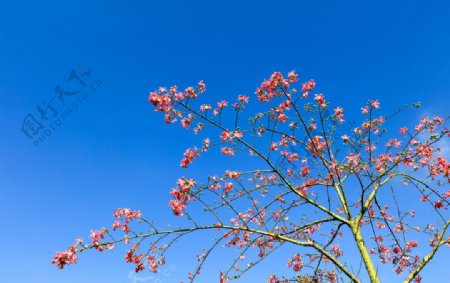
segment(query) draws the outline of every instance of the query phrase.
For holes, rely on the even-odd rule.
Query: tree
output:
[[[115,220],[111,229],[104,228],[91,232],[89,243],[79,239],[65,251],[57,253],[52,262],[60,268],[77,261],[77,255],[84,250],[94,249],[102,251],[122,242],[130,246],[125,261],[135,264],[136,273],[147,268],[154,273],[164,264],[166,251],[185,236],[201,230],[209,230],[217,237],[212,245],[197,256],[198,266],[188,277],[191,282],[198,277],[204,263],[215,248],[222,246],[237,248],[237,255],[220,275],[220,282],[237,279],[282,246],[292,245],[292,255],[287,260],[287,275],[270,275],[268,282],[361,282],[361,278],[380,283],[378,266],[389,266],[406,282],[421,282],[420,273],[442,246],[450,246],[448,207],[450,195],[448,188],[450,163],[440,154],[439,144],[450,136],[445,124],[448,119],[423,117],[413,129],[403,128],[390,133],[385,124],[398,114],[410,108],[418,108],[420,104],[406,105],[389,115],[380,117],[380,103],[376,100],[369,100],[361,110],[362,122],[351,129],[344,120],[344,111],[340,106],[333,109],[323,94],[311,95],[315,86],[313,79],[301,84],[301,91],[295,88],[299,76],[292,70],[286,78],[278,71],[256,89],[256,96],[263,111],[251,115],[247,114],[249,97],[240,94],[233,104],[223,100],[218,102],[216,108],[209,104],[197,104],[198,99],[206,90],[204,82],[180,92],[177,87],[161,88],[150,93],[149,99],[156,111],[164,113],[164,121],[169,124],[177,123],[199,135],[207,129],[215,133],[212,137],[203,139],[201,148],[193,147],[186,150],[179,166],[187,168],[197,157],[217,147],[224,156],[244,156],[259,164],[258,168],[245,171],[227,171],[219,176],[209,176],[201,183],[182,176],[171,193],[172,198],[169,203],[174,215],[185,218],[189,225],[168,230],[158,228],[154,222],[145,219],[139,211],[121,208],[114,211]],[[248,263],[244,268],[239,267],[239,262]],[[201,214],[193,208],[203,208]],[[363,268],[358,271],[358,261]],[[233,118],[226,118],[229,113]]]

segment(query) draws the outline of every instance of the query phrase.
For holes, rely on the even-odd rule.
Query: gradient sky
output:
[[[274,71],[298,70],[301,80],[314,78],[320,90],[351,113],[356,113],[368,98],[378,98],[387,112],[405,103],[421,101],[424,106],[420,114],[448,115],[450,96],[450,3],[446,1],[236,1],[121,1],[117,0],[35,1],[0,0],[0,146],[2,154],[0,165],[0,206],[3,213],[0,231],[0,283],[92,283],[97,282],[120,283],[135,282],[128,277],[132,266],[124,264],[122,251],[99,255],[93,252],[83,254],[78,264],[61,272],[49,263],[55,251],[66,248],[77,235],[87,238],[89,231],[112,223],[112,210],[118,207],[131,207],[157,219],[162,226],[175,221],[167,204],[170,190],[181,175],[202,177],[207,169],[219,173],[232,164],[224,162],[212,168],[207,161],[200,161],[187,172],[178,166],[184,149],[199,142],[192,135],[176,127],[167,126],[147,102],[148,92],[159,86],[177,85],[184,87],[205,80],[211,100],[235,97],[239,94],[253,95],[256,86]],[[102,82],[38,148],[20,129],[27,114],[39,115],[36,108],[55,96],[55,87],[76,83],[66,81],[71,70],[81,67],[91,71],[91,78]],[[179,246],[171,269],[157,278],[145,278],[149,273],[139,275],[148,282],[179,282],[191,268],[192,256],[208,237],[201,236]],[[448,252],[442,252],[424,272],[425,282],[443,282],[438,278],[450,277]],[[205,271],[199,282],[217,282],[217,262]],[[285,257],[262,266],[284,271]],[[265,272],[254,272],[240,282],[260,282]],[[403,116],[401,124],[419,116]],[[395,278],[382,278],[389,282],[396,282]]]

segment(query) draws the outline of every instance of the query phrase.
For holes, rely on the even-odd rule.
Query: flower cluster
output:
[[[276,96],[280,96],[283,95],[283,91],[289,88],[289,81],[296,81],[296,76],[294,71],[289,73],[289,80],[285,79],[281,73],[282,72],[277,72],[273,73],[268,81],[263,81],[260,86],[255,92],[259,101],[263,102],[267,102],[271,100]]]
[[[322,155],[322,151],[327,148],[327,143],[322,136],[316,136],[312,139],[309,139],[308,144],[308,149],[313,155],[313,157],[321,156]]]
[[[292,267],[292,269],[296,272],[300,271],[302,269],[303,265],[303,263],[302,258],[300,254],[296,254],[289,260],[288,261],[288,267]]]
[[[198,148],[192,148],[194,149],[189,148],[185,151],[184,156],[185,157],[181,160],[180,165],[183,168],[187,168],[189,164],[191,164],[196,157],[197,159],[200,155],[197,149]]]
[[[195,181],[192,179],[187,179],[184,177],[180,178],[177,183],[177,188],[172,189],[171,193],[170,193],[173,197],[174,199],[169,202],[169,206],[171,207],[174,214],[174,215],[178,216],[182,216],[184,215],[184,211],[187,203],[190,199],[191,190],[195,185]]]
[[[139,211],[134,211],[127,208],[120,208],[116,210],[114,210],[114,217],[119,220],[121,220],[124,222],[118,221],[114,221],[113,225],[112,226],[113,230],[115,230],[119,228],[126,234],[130,232],[131,230],[128,224],[131,220],[135,219],[139,219],[142,217],[142,213]]]
[[[76,252],[77,252],[75,244],[73,244],[65,251],[61,252],[57,252],[54,258],[51,262],[56,265],[59,269],[63,269],[65,265],[72,264],[77,262],[77,257]]]

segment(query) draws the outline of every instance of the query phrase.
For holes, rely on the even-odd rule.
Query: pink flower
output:
[[[324,95],[322,94],[316,94],[314,100],[316,100],[319,104],[323,104],[325,101]]]
[[[191,98],[197,98],[197,93],[196,95],[195,91],[193,87],[189,87],[185,89],[185,96]]]
[[[343,251],[341,250],[340,249],[338,245],[331,245],[331,252],[337,257],[339,257],[343,255]]]
[[[55,256],[52,260],[51,263],[56,265],[59,269],[63,269],[65,265],[76,263],[77,259],[77,257],[76,252],[77,252],[75,244],[72,244],[66,251],[62,252],[57,252]]]
[[[354,167],[358,167],[359,165],[359,160],[360,154],[354,154],[350,153],[346,158],[348,159],[348,163],[349,165],[353,165]]]
[[[308,149],[313,155],[313,157],[320,156],[322,151],[323,150],[327,147],[327,143],[324,141],[322,136],[315,136],[311,141],[311,138],[308,142]]]
[[[364,114],[368,114],[369,110],[369,107],[367,106],[361,108],[362,112],[362,114],[366,115]]]
[[[219,109],[223,109],[224,107],[228,106],[228,102],[224,100],[220,101],[217,103]]]
[[[378,109],[380,108],[380,104],[378,100],[374,100],[370,101],[371,104],[374,109]]]
[[[205,125],[201,123],[198,123],[196,127],[194,129],[194,133],[197,134],[205,128]]]
[[[227,277],[222,273],[224,272],[220,272],[220,276],[219,283],[228,283],[229,281]]]
[[[191,123],[193,119],[194,118],[192,114],[188,114],[188,117],[185,118],[180,121],[182,127],[185,128],[189,128]]]
[[[310,172],[310,171],[307,165],[303,165],[300,172],[303,177],[306,177]]]
[[[188,148],[185,152],[184,154],[184,158],[181,160],[180,165],[183,168],[187,168],[189,164],[191,164],[193,160],[199,156],[198,150],[196,148],[190,149],[192,148]]]
[[[201,80],[198,84],[199,89],[201,93],[205,92],[206,90],[206,86],[204,82],[202,81]]]
[[[325,98],[323,94],[315,94],[315,96],[314,101],[315,99],[318,104],[319,104],[321,108],[326,108]]]
[[[347,135],[343,135],[342,137],[341,135],[341,138],[345,144],[346,143],[349,141],[349,137]]]
[[[94,245],[98,244],[100,239],[104,239],[104,229],[102,229],[98,231],[91,231],[90,237],[92,242],[93,242]]]
[[[121,223],[118,221],[114,221],[113,225],[112,226],[113,230],[115,230],[121,226]]]
[[[225,195],[228,195],[231,190],[233,187],[233,183],[229,182],[225,185],[224,190]]]
[[[247,103],[249,102],[249,98],[248,96],[240,95],[238,97],[238,101],[242,103]]]
[[[227,156],[234,156],[235,154],[233,149],[231,148],[226,147],[222,147],[221,149],[221,153]]]
[[[288,79],[289,83],[294,83],[298,81],[298,76],[295,72],[294,70],[293,70],[289,72],[288,75]]]
[[[437,116],[433,118],[434,121],[440,125],[442,125],[444,121],[444,119],[438,116]]]
[[[317,125],[315,123],[311,123],[308,127],[309,130],[316,130],[317,129]]]
[[[272,100],[275,95],[281,96],[284,93],[279,89],[283,90],[289,88],[289,84],[288,80],[284,79],[281,73],[279,72],[274,72],[268,81],[263,81],[260,86],[255,92],[259,101],[263,102],[267,102],[271,100]]]
[[[240,177],[241,173],[236,171],[226,171],[225,174],[228,178],[231,178],[236,179]]]
[[[442,201],[440,200],[439,200],[434,203],[434,207],[438,209],[443,207],[444,205]]]
[[[206,151],[210,146],[210,142],[211,142],[209,138],[205,138],[203,141],[203,144],[202,151]]]
[[[272,142],[270,146],[270,149],[273,151],[277,151],[278,150],[278,146],[277,143],[273,142]]]
[[[312,79],[307,82],[302,84],[302,92],[307,93],[309,92],[313,90],[313,89],[316,85],[316,83]],[[305,97],[306,99],[307,95],[306,93],[306,97]]]
[[[390,139],[386,145],[387,147],[391,147],[398,148],[400,145],[401,143],[402,142],[397,139]]]
[[[289,260],[288,261],[288,267],[292,267],[292,269],[296,272],[300,271],[303,266],[302,256],[301,258],[300,254],[296,254]]]
[[[288,162],[292,162],[296,160],[299,160],[298,154],[296,153],[292,153],[294,154],[289,154],[288,157]]]
[[[185,207],[186,207],[185,203],[181,202],[178,200],[172,200],[169,202],[169,206],[172,208],[174,215],[179,216],[183,216],[184,214]]]
[[[344,121],[344,117],[343,108],[339,107],[338,107],[334,109],[334,114],[336,118],[337,118],[340,123],[342,123]]]
[[[223,131],[221,134],[221,136],[220,136],[222,141],[224,142],[228,141],[227,140],[231,142],[233,138],[231,134],[229,134],[231,133],[227,131]]]
[[[208,110],[212,110],[212,106],[208,104],[204,104],[200,106],[200,110],[203,112]]]

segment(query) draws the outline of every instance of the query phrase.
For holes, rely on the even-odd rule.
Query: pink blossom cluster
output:
[[[75,243],[74,245],[73,243],[66,251],[61,252],[57,252],[55,256],[52,260],[51,263],[56,265],[59,269],[63,269],[65,265],[72,264],[77,262],[77,257],[76,252],[77,252]]]
[[[184,154],[184,158],[181,160],[180,165],[183,168],[187,168],[189,164],[191,164],[196,157],[197,159],[200,155],[196,147],[192,148],[187,148]]]
[[[260,86],[256,91],[256,94],[259,101],[263,102],[267,102],[271,100],[276,96],[283,96],[283,91],[289,88],[289,80],[292,82],[296,81],[296,75],[294,71],[289,73],[289,79],[285,79],[281,73],[282,72],[277,72],[273,73],[268,81],[263,81]]]
[[[292,267],[292,269],[296,272],[300,271],[302,269],[304,262],[303,264],[302,258],[300,254],[295,254],[289,261],[288,259],[288,264],[287,262],[288,267]]]
[[[114,210],[114,217],[119,220],[121,220],[124,222],[118,221],[114,221],[113,225],[112,226],[113,230],[115,230],[119,228],[126,234],[130,232],[131,230],[128,224],[131,220],[135,219],[139,219],[142,217],[142,213],[139,211],[134,211],[127,208],[119,208],[116,210]]]
[[[174,214],[174,215],[179,216],[183,216],[185,208],[190,198],[191,189],[196,185],[194,180],[192,179],[187,179],[183,177],[178,180],[177,184],[177,188],[172,189],[171,193],[169,193],[173,196],[174,200],[173,198],[169,203],[170,208],[171,207]]]
[[[308,149],[313,155],[313,157],[322,156],[322,151],[327,148],[327,143],[322,136],[316,136],[312,139],[309,139],[308,144]]]

